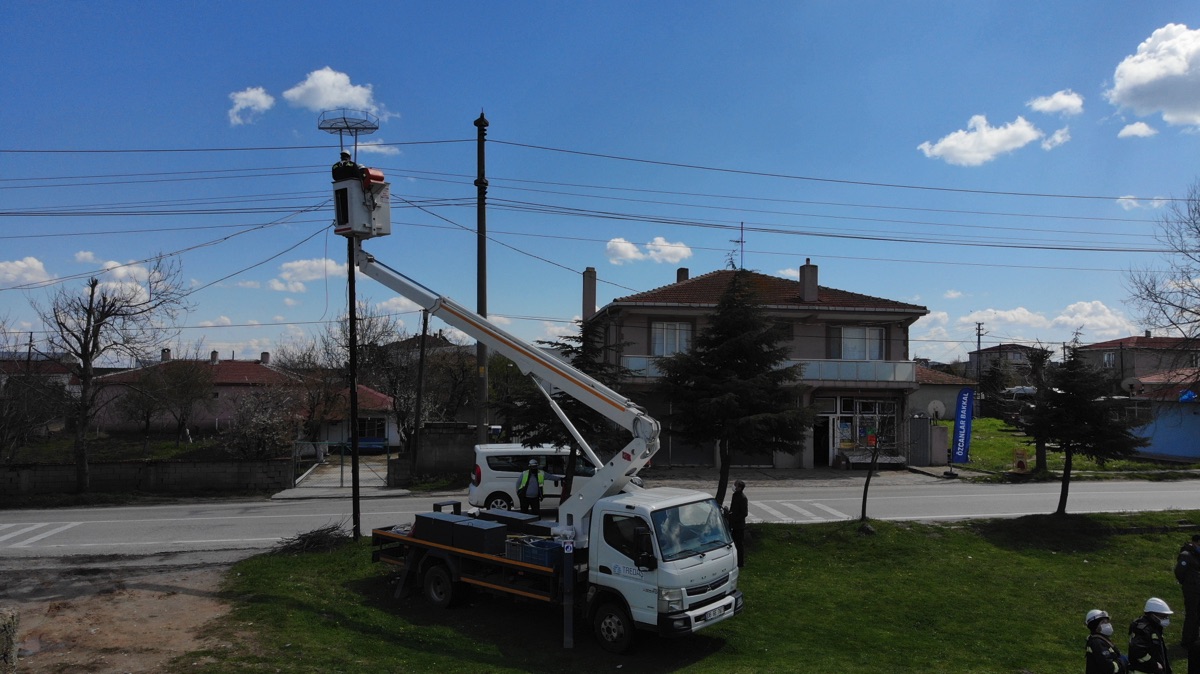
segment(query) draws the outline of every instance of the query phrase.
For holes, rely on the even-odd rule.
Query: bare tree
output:
[[[1200,339],[1200,181],[1196,181],[1189,189],[1187,198],[1172,201],[1159,223],[1157,238],[1169,251],[1165,257],[1166,269],[1159,271],[1145,269],[1132,272],[1129,279],[1133,300],[1140,308],[1146,325],[1189,340]]]
[[[85,492],[89,489],[88,444],[87,429],[98,411],[95,366],[123,356],[135,358],[150,353],[173,336],[172,324],[180,312],[186,309],[186,293],[180,284],[180,269],[177,263],[158,258],[148,268],[135,266],[119,267],[107,273],[104,279],[91,277],[81,293],[74,288],[60,288],[50,297],[48,305],[35,305],[40,317],[50,330],[50,350],[66,353],[75,358],[74,373],[79,382],[79,393],[69,419],[74,433],[74,451],[77,492]]]
[[[233,423],[227,435],[230,447],[242,458],[251,459],[271,458],[286,455],[295,439],[299,420],[296,415],[294,393],[289,387],[272,386],[257,388],[239,397],[235,406]]]

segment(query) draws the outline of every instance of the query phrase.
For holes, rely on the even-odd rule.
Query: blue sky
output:
[[[42,330],[30,306],[64,282],[81,288],[87,274],[171,253],[194,291],[179,342],[253,358],[345,312],[345,241],[330,232],[329,167],[337,158],[336,139],[316,129],[320,109],[367,108],[382,120],[358,158],[385,171],[395,195],[392,236],[367,242],[368,249],[391,266],[472,307],[475,303],[474,119],[484,110],[489,127],[488,310],[516,334],[535,340],[568,331],[581,312],[581,271],[598,269],[600,302],[671,283],[681,265],[696,275],[723,268],[730,258],[760,272],[792,277],[807,257],[820,267],[821,285],[924,305],[932,312],[912,328],[911,355],[950,361],[974,348],[976,323],[983,323],[983,346],[1011,342],[1059,344],[1079,328],[1086,343],[1142,333],[1138,310],[1128,303],[1128,270],[1165,266],[1154,236],[1165,199],[1186,195],[1200,156],[1200,6],[1193,2],[977,2],[549,3],[69,2],[0,4],[0,56],[5,103],[0,108],[0,318],[10,332]],[[359,294],[418,329],[414,308],[365,278]],[[140,264],[103,274],[137,278]]]

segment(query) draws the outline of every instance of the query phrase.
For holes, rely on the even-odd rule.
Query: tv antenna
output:
[[[328,133],[338,135],[340,149],[345,150],[344,140],[346,135],[350,135],[353,139],[354,151],[354,160],[357,161],[358,136],[363,135],[368,135],[378,130],[379,126],[378,116],[372,114],[364,110],[353,110],[344,108],[325,110],[320,114],[318,128]]]

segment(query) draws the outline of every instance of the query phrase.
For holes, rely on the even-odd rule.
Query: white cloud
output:
[[[606,246],[606,254],[610,263],[615,265],[619,265],[645,259],[645,254],[640,251],[636,245],[622,238],[618,237],[610,240]]]
[[[547,321],[543,321],[544,339],[550,341],[555,341],[567,336],[578,335],[577,323],[581,320],[581,316],[575,315],[569,323],[563,323]]]
[[[272,317],[272,321],[278,323],[284,322],[286,319],[284,316],[280,315],[276,315]]]
[[[489,321],[498,325],[511,325],[512,321],[510,318],[503,316],[493,314],[488,316]]]
[[[958,319],[957,323],[961,325],[982,322],[989,325],[998,324],[1038,328],[1050,327],[1051,323],[1045,316],[1031,311],[1023,307],[1008,310],[996,309],[989,309],[973,312]]]
[[[1143,116],[1161,113],[1163,120],[1169,124],[1187,126],[1200,126],[1200,30],[1189,30],[1186,25],[1170,23],[1156,30],[1138,46],[1137,53],[1126,57],[1115,69],[1112,88],[1104,93],[1112,105],[1129,108]]]
[[[1122,128],[1118,134],[1117,138],[1140,137],[1144,138],[1156,135],[1158,131],[1144,122],[1139,121],[1128,125]]]
[[[327,258],[317,259],[299,260],[285,263],[280,266],[279,278],[270,280],[267,285],[271,290],[298,293],[307,292],[304,282],[334,278],[345,278],[349,264],[340,263]]]
[[[948,312],[942,311],[932,311],[918,320],[914,325],[914,329],[918,327],[924,328],[928,326],[943,326],[949,324],[949,316]]]
[[[957,299],[962,297],[963,293],[961,291],[950,289],[943,294],[943,298],[948,299]]]
[[[202,327],[229,326],[232,325],[232,320],[228,317],[223,315],[214,320],[202,321],[198,324]]]
[[[290,297],[286,297],[283,301],[285,306],[292,307],[298,306],[301,303],[295,299]]]
[[[421,310],[421,306],[404,297],[397,296],[388,299],[375,305],[376,308],[382,311],[395,314],[404,313],[416,312]]]
[[[140,264],[124,264],[114,261],[107,261],[102,264],[107,279],[112,279],[119,282],[124,282],[126,281],[140,283],[147,281],[149,278],[149,269]]]
[[[241,91],[230,93],[229,97],[234,106],[227,112],[231,127],[254,122],[261,113],[265,112],[273,107],[275,99],[261,87],[251,87]]]
[[[1071,330],[1081,328],[1086,342],[1138,333],[1138,326],[1100,301],[1080,301],[1067,306],[1051,323],[1055,327]]]
[[[1064,127],[1055,131],[1050,137],[1043,139],[1041,146],[1044,150],[1049,151],[1069,141],[1070,137],[1069,127]]]
[[[799,269],[793,268],[784,268],[786,269],[777,270],[776,274],[782,277],[795,279],[799,280]]]
[[[654,261],[660,263],[677,263],[692,256],[692,251],[689,246],[681,242],[673,243],[667,241],[664,237],[658,236],[653,239],[647,246],[647,251],[650,258]]]
[[[619,237],[610,240],[606,247],[606,253],[610,263],[617,265],[648,259],[658,263],[677,263],[692,256],[692,249],[682,242],[673,243],[668,241],[663,237],[659,236],[653,239],[646,246],[646,252],[642,252],[637,245]]]
[[[90,251],[79,251],[74,254],[74,258],[76,262],[85,263],[94,263],[96,260],[94,253]]]
[[[334,70],[328,66],[318,70],[310,72],[304,81],[285,91],[282,96],[294,106],[302,107],[315,112],[337,108],[347,108],[367,111],[384,116],[379,105],[374,101],[372,85],[352,85],[349,75]]]
[[[1123,210],[1128,211],[1139,209],[1159,209],[1169,203],[1169,199],[1162,197],[1156,197],[1143,201],[1132,195],[1119,197],[1116,202]]]
[[[375,154],[392,156],[400,154],[400,149],[392,145],[383,145],[383,140],[372,140],[370,141],[360,141],[357,146],[357,150],[361,153],[368,154]]]
[[[1035,111],[1049,114],[1058,113],[1065,115],[1077,115],[1083,113],[1083,97],[1069,89],[1065,89],[1048,96],[1036,97],[1025,104]]]
[[[236,283],[236,287],[242,288],[253,289],[257,289],[261,287],[260,282],[256,281],[240,281]]]
[[[1000,127],[991,127],[984,115],[975,115],[968,121],[968,130],[955,131],[932,144],[927,141],[917,146],[927,157],[941,159],[952,165],[967,166],[976,166],[984,164],[1002,154],[1014,151],[1042,137],[1043,133],[1032,124],[1019,115],[1015,121]]]
[[[20,260],[10,261],[0,261],[0,282],[7,283],[27,283],[45,281],[51,278],[46,271],[42,262],[36,258],[29,256]]]

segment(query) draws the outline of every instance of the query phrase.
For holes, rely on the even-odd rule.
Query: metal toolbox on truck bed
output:
[[[505,552],[505,543],[507,536],[508,528],[505,524],[476,519],[453,523],[453,547],[493,555],[503,556]]]
[[[420,513],[416,515],[412,531],[412,537],[444,545],[453,545],[453,528],[455,523],[471,520],[468,516],[437,512],[430,513]]]

